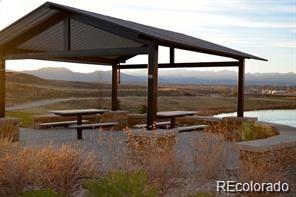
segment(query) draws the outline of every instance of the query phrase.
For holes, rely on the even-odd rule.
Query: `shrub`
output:
[[[147,105],[146,104],[142,104],[140,110],[141,115],[142,114],[147,113]]]
[[[191,197],[214,197],[215,195],[213,193],[209,192],[198,192],[192,195],[189,196]]]
[[[134,133],[129,130],[128,133],[128,158],[130,165],[137,169],[144,170],[147,174],[149,178],[149,182],[158,188],[160,195],[165,195],[171,188],[175,188],[181,185],[180,178],[183,167],[183,163],[181,161],[177,161],[175,149],[174,149],[176,141],[175,135],[172,133],[158,135],[156,130],[154,130],[150,133],[144,131],[139,133],[139,132]]]
[[[252,140],[256,139],[255,132],[255,128],[256,130],[254,123],[252,122],[243,122],[241,127],[242,135],[242,140],[245,141]]]
[[[278,147],[278,150],[272,150],[264,152],[256,152],[241,150],[240,153],[240,170],[236,173],[239,180],[243,182],[251,180],[255,182],[268,182],[283,181],[287,181],[286,176],[288,172],[290,168],[295,162],[294,153],[289,149]],[[294,158],[291,160],[289,159]]]
[[[197,171],[198,178],[204,179],[205,178],[217,178],[220,174],[222,171],[223,173],[226,168],[225,164],[225,160],[227,153],[226,148],[226,144],[222,135],[218,135],[212,134],[211,135],[207,135],[200,137],[194,138],[191,145],[191,148],[193,160],[194,165]]]
[[[19,132],[18,123],[14,122],[7,122],[9,123],[0,124],[0,140],[3,142],[10,143],[16,141],[18,141],[19,137]]]
[[[51,146],[48,146],[41,149],[31,148],[25,148],[14,153],[6,153],[0,160],[0,194],[5,196],[18,194],[31,188],[36,189],[34,188],[46,189],[51,188],[55,191],[69,194],[78,188],[81,179],[94,177],[96,174],[96,170],[98,166],[98,160],[91,154],[87,154],[84,156],[82,151],[69,146],[64,145],[59,148],[55,148]]]
[[[60,193],[55,192],[51,190],[39,190],[37,191],[30,191],[24,192],[20,195],[18,196],[23,197],[63,197],[64,195]]]
[[[157,190],[153,187],[148,185],[148,179],[146,173],[143,171],[138,171],[129,173],[123,172],[114,172],[107,176],[101,179],[97,180],[91,180],[87,181],[84,185],[87,190],[87,196],[91,197],[104,196],[130,196],[139,197],[143,196],[148,197],[156,196]]]

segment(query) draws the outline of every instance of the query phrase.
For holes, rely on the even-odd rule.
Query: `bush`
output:
[[[31,188],[45,189],[50,188],[57,192],[67,193],[70,194],[79,187],[82,179],[89,178],[93,178],[96,174],[98,166],[98,162],[92,154],[83,155],[83,151],[75,149],[70,146],[63,145],[59,148],[53,148],[52,146],[48,146],[41,149],[29,148],[25,148],[14,153],[6,153],[0,160],[0,196],[8,196],[13,195],[13,196]]]
[[[213,193],[209,192],[198,192],[194,194],[189,197],[214,197],[215,195]]]
[[[172,188],[176,188],[181,186],[181,181],[180,177],[182,173],[183,167],[183,162],[176,159],[176,154],[175,149],[176,139],[175,134],[171,133],[160,135],[157,134],[157,130],[153,130],[152,133],[146,133],[146,131],[140,132],[133,132],[130,130],[128,130],[128,141],[127,139],[128,147],[128,159],[131,167],[143,170],[147,173],[150,183],[157,187],[159,191],[158,192],[160,196],[163,196],[169,192]]]
[[[153,187],[148,185],[148,179],[146,173],[143,171],[137,171],[129,173],[121,172],[114,172],[109,175],[108,176],[98,180],[91,180],[87,181],[84,185],[87,190],[87,196],[91,197],[104,196],[132,196],[139,197],[144,196],[142,197],[156,196],[157,190]]]
[[[256,129],[254,123],[252,122],[244,122],[242,125],[241,129],[242,131],[242,140],[245,141],[252,140],[256,139],[255,132]]]
[[[63,197],[64,195],[60,193],[55,192],[51,190],[40,190],[38,191],[28,191],[21,194],[20,197]]]
[[[11,122],[13,121],[5,123],[0,123],[0,138],[1,142],[12,143],[10,142],[18,141],[19,137],[19,132],[18,123],[16,122]]]
[[[242,140],[245,141],[259,139],[267,138],[278,134],[277,129],[276,129],[269,125],[265,124],[260,124],[252,122],[244,122],[241,127],[242,135]]]
[[[213,179],[218,178],[221,173],[225,173],[226,167],[226,157],[229,150],[227,150],[225,141],[222,135],[216,135],[206,135],[202,137],[194,138],[192,140],[191,147],[193,163],[197,171],[197,177],[202,180],[207,179]]]
[[[140,109],[140,113],[143,114],[147,113],[147,105],[146,104],[142,104]]]

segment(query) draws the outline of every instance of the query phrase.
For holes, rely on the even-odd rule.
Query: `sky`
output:
[[[296,0],[188,0],[90,0],[51,0],[53,2],[91,11],[148,25],[179,32],[245,52],[268,59],[268,62],[253,60],[246,60],[246,72],[256,73],[277,72],[283,73],[290,72],[296,72]],[[0,0],[0,30],[4,28],[24,15],[28,13],[42,4],[47,1],[41,0]],[[79,66],[75,64],[62,63],[32,60],[19,60],[15,61],[7,61],[7,68],[13,70],[31,70],[43,67],[65,67],[76,72],[91,72],[97,70],[107,70],[111,67],[92,65],[87,65]],[[211,61],[229,60],[230,59],[179,50],[176,50],[176,62]],[[166,48],[160,48],[159,57],[159,62],[168,62],[169,58],[169,50]],[[147,56],[141,55],[130,60],[126,63],[147,63]],[[200,70],[219,70],[227,68],[193,68]]]

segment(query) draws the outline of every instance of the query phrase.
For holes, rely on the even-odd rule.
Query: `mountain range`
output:
[[[183,69],[185,70],[159,70],[159,82],[165,84],[220,84],[233,85],[237,83],[237,72],[228,70],[216,71],[203,71],[189,70]],[[97,71],[90,73],[84,73],[74,72],[65,68],[42,68],[38,70],[24,71],[22,72],[29,74],[42,78],[48,79],[61,80],[71,81],[92,82],[96,82],[111,83],[111,78],[112,74],[111,71]],[[292,86],[296,86],[296,73],[289,72],[291,73],[246,73],[246,85],[269,85]],[[123,83],[135,83],[146,84],[147,78],[147,73],[143,71],[138,71],[134,72],[121,72],[120,77],[120,81]]]

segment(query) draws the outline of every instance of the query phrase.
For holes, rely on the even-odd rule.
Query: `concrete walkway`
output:
[[[6,109],[8,111],[22,110],[35,108],[44,106],[51,105],[57,103],[68,101],[81,100],[90,100],[97,99],[97,97],[84,97],[78,98],[73,97],[69,98],[64,98],[50,99],[35,101],[27,103],[19,104],[12,106],[7,106]]]
[[[258,123],[268,124],[278,129],[279,133],[279,135],[271,137],[264,139],[255,140],[244,142],[239,142],[238,144],[240,148],[240,149],[249,151],[258,152],[263,152],[271,150],[276,150],[281,148],[285,148],[296,147],[296,128],[294,127],[283,125],[272,123],[266,122],[262,122],[258,121]]]

